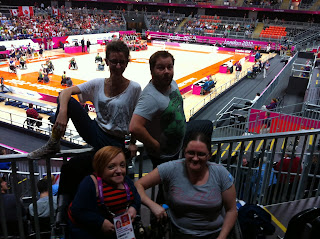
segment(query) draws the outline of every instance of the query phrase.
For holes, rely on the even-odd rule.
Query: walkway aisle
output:
[[[204,95],[206,96],[196,95],[192,94],[192,90],[188,92],[183,95],[184,99],[184,109],[187,120],[191,117],[190,112],[193,108],[195,108],[195,112],[194,113],[201,109],[203,106],[213,99],[215,94],[220,94],[232,85],[234,84],[234,80],[236,76],[236,74],[235,69],[232,74],[230,74],[218,73],[214,75],[216,80],[216,86],[211,91],[211,100],[209,95],[210,94]],[[254,63],[246,61],[243,65],[242,68],[242,74],[247,71],[252,67]],[[262,54],[262,62],[264,62],[269,59],[274,57],[278,54],[274,53],[269,53],[271,54]]]

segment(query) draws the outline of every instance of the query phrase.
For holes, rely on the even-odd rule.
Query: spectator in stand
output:
[[[151,56],[149,62],[152,79],[143,91],[133,115],[130,125],[130,131],[140,142],[144,143],[147,154],[151,159],[154,166],[155,167],[161,163],[175,159],[177,159],[182,145],[186,127],[185,117],[183,109],[183,100],[179,90],[177,84],[173,79],[174,69],[174,58],[168,51],[158,51]]]
[[[252,186],[251,185],[252,191],[254,194],[257,189],[257,196],[259,196],[261,192],[261,190],[265,175],[266,175],[266,168],[268,163],[267,161],[267,157],[265,156],[261,161],[260,163],[262,163],[261,169],[261,173],[259,176],[259,166],[257,167],[252,176],[251,180]],[[272,167],[271,171],[268,186],[269,187],[274,184],[274,186],[277,182],[277,180],[274,169]],[[260,180],[257,182],[258,178]],[[272,198],[271,196],[268,198]],[[270,165],[269,167],[271,167]]]
[[[210,138],[201,133],[193,133],[184,144],[184,152],[185,158],[174,161],[167,162],[160,165],[150,173],[138,180],[135,184],[140,195],[142,203],[149,207],[152,212],[158,220],[166,219],[168,213],[172,223],[173,238],[227,238],[237,219],[236,198],[236,194],[233,177],[224,167],[208,161],[211,155],[211,147]],[[167,211],[160,205],[151,200],[144,191],[162,182],[168,187],[167,194],[169,210]],[[225,210],[225,215],[222,211],[223,207]]]
[[[3,170],[9,170],[11,166],[11,162],[0,162],[0,169]],[[7,153],[6,148],[5,150],[4,148],[0,150],[0,155],[6,155]]]
[[[112,41],[108,46],[106,50],[106,62],[110,70],[110,78],[95,79],[82,84],[65,89],[60,93],[56,115],[56,121],[54,125],[52,134],[48,143],[41,148],[29,154],[28,157],[36,159],[43,157],[45,155],[53,154],[60,151],[60,139],[64,134],[70,117],[82,138],[97,150],[106,145],[111,145],[124,148],[125,135],[129,133],[129,123],[134,109],[140,95],[141,89],[140,85],[123,77],[123,73],[125,70],[129,61],[129,50],[123,41]],[[71,97],[73,94],[81,94],[82,101],[92,101],[97,111],[97,117],[94,121],[90,118],[78,101]],[[135,144],[130,144],[129,148],[133,157],[137,149]]]
[[[93,163],[94,173],[85,177],[79,186],[77,193],[68,211],[68,215],[70,220],[71,238],[83,239],[92,238],[116,238],[115,233],[115,228],[113,220],[115,215],[127,214],[134,220],[141,205],[141,199],[131,179],[126,174],[126,161],[125,156],[121,149],[113,146],[107,146],[100,149],[94,156]]]
[[[37,186],[38,190],[40,194],[39,199],[37,202],[37,204],[38,216],[41,218],[48,218],[50,215],[49,196],[49,184],[47,179],[42,179],[38,181]],[[57,196],[53,196],[53,207],[54,211],[56,210],[57,206]],[[34,216],[33,204],[30,204],[29,207],[29,212],[32,217]]]
[[[35,119],[42,119],[42,118],[37,111],[33,108],[33,104],[31,103],[30,102],[29,107],[26,112],[27,117]]]
[[[260,128],[260,133],[263,134],[269,133],[270,132],[270,128],[272,123],[272,119],[270,117],[270,112],[266,112],[266,118],[263,120],[261,130]]]
[[[256,93],[256,95],[254,99],[250,101],[248,101],[244,104],[250,106],[254,104],[259,98],[260,97],[260,93]]]
[[[293,183],[296,176],[295,174],[299,174],[300,175],[302,171],[301,161],[300,157],[298,157],[293,154],[294,152],[292,145],[289,145],[287,149],[286,150],[284,158],[279,161],[275,166],[275,170],[276,170],[280,173],[281,173],[279,182],[283,184],[285,184],[289,183],[288,187],[288,191],[286,196],[287,200],[289,200],[292,189]]]
[[[274,98],[272,99],[270,104],[266,106],[266,109],[271,110],[275,109],[277,107],[278,101],[276,98]]]
[[[19,228],[18,223],[17,207],[20,207],[23,219],[23,225],[25,230],[24,230],[26,233],[26,211],[23,205],[22,201],[21,200],[17,206],[16,202],[16,198],[14,194],[8,194],[8,190],[9,190],[7,183],[3,177],[0,177],[1,193],[1,194],[3,205],[6,221],[8,231],[8,235],[13,236],[19,236],[19,230],[16,229]],[[3,235],[2,228],[1,226],[0,229],[0,235]],[[2,220],[3,220],[1,216],[0,219],[0,224]]]

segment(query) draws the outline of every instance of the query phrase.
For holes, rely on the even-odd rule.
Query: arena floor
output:
[[[109,77],[108,67],[103,71],[96,71],[97,65],[94,60],[98,51],[102,57],[105,57],[104,46],[96,45],[92,45],[89,53],[79,53],[67,54],[61,49],[45,51],[43,58],[36,57],[27,61],[27,69],[23,70],[18,69],[17,74],[9,73],[8,64],[7,62],[0,63],[0,77],[4,77],[4,82],[6,86],[13,87],[16,96],[26,99],[42,101],[43,95],[48,95],[52,102],[44,102],[47,104],[55,105],[55,99],[58,95],[65,87],[60,85],[61,76],[65,70],[67,76],[72,78],[74,85],[77,85],[89,80],[99,77]],[[198,45],[192,45],[189,50],[172,46],[164,48],[172,53],[175,59],[174,76],[174,80],[179,84],[183,82],[197,81],[211,74],[215,75],[216,83],[215,90],[223,89],[231,79],[235,77],[235,70],[233,74],[224,74],[218,73],[220,65],[230,60],[237,61],[245,57],[248,54],[235,54],[232,52],[220,52],[218,53],[208,46]],[[151,78],[148,60],[153,53],[159,50],[164,50],[163,46],[160,45],[156,46],[149,46],[147,51],[131,51],[131,61],[123,75],[129,79],[138,82],[143,89],[147,85]],[[190,117],[190,110],[197,105],[201,107],[206,96],[195,95],[190,92],[183,94],[184,102],[184,108],[187,121]],[[37,82],[38,72],[49,56],[52,61],[55,69],[53,74],[49,74],[50,82],[47,84]],[[5,106],[3,102],[0,105],[0,110],[12,113],[20,116],[19,121],[24,121],[25,117],[25,110],[15,107]],[[69,60],[74,56],[78,65],[78,70],[68,70]],[[246,61],[243,65],[243,72],[253,64]],[[90,114],[91,118],[95,117],[95,114]],[[47,119],[48,115],[43,115],[44,119]],[[69,127],[73,128],[71,121]]]

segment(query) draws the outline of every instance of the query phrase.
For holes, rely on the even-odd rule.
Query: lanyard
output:
[[[105,205],[104,204],[103,190],[102,179],[101,177],[97,177],[98,187],[99,195],[99,197],[101,204]],[[129,205],[130,197],[131,199],[130,194],[130,189],[127,183],[125,181],[123,184],[126,191],[127,199]]]

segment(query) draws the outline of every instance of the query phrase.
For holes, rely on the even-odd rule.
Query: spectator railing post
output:
[[[310,150],[310,154],[307,155],[303,165],[302,170],[300,181],[298,185],[296,196],[296,197],[294,198],[299,199],[303,198],[304,194],[304,190],[305,190],[308,178],[308,175],[310,171],[312,163],[313,155],[315,150],[316,144],[316,137],[314,135],[312,145]],[[308,144],[308,137],[305,137],[306,143],[306,145]],[[318,136],[317,134],[316,136]]]
[[[294,198],[297,196],[298,192],[298,188],[299,184],[301,184],[303,189],[307,188],[306,187],[306,185],[304,181],[300,180],[300,175],[299,175],[302,170],[301,170],[303,163],[305,155],[305,151],[308,139],[308,137],[305,137],[304,140],[303,146],[302,148],[301,155],[296,175],[294,176],[294,180],[292,188],[297,190],[296,191],[295,193],[294,190],[291,190],[291,193],[289,199],[290,201],[295,199]],[[299,138],[297,137],[296,138],[299,142]],[[308,196],[311,197],[310,193]],[[306,182],[308,178],[307,176],[306,180]],[[317,135],[314,137],[317,138]],[[315,139],[314,144],[316,141]]]
[[[272,169],[271,158],[271,153],[269,152],[266,153],[267,138],[263,142],[263,146],[261,151],[259,167],[259,171],[260,173],[256,183],[256,189],[261,179],[261,169],[264,162],[264,158],[266,157],[267,158],[266,163],[267,163],[267,167],[265,169],[264,176],[260,190],[260,194],[258,195],[257,196],[257,191],[259,190],[256,190],[254,199],[255,198],[258,196],[258,197],[257,203],[260,204],[265,205],[268,198],[266,198],[268,191],[269,174],[270,174]],[[270,197],[270,194],[267,196]]]
[[[50,158],[46,158],[46,163],[47,175],[47,179],[49,187],[48,186],[49,198],[50,218],[50,222],[52,226],[53,225],[55,220],[54,218],[54,214],[53,199],[52,189],[51,166],[51,160]]]
[[[282,174],[283,160],[280,160],[280,164],[277,177],[277,184],[275,190],[274,196],[272,202],[273,203],[277,203],[282,199],[282,195],[281,195],[283,187],[283,184],[280,183],[281,180],[280,179],[284,176],[280,175]],[[283,145],[283,149],[281,154],[280,159],[283,159],[285,155],[285,152],[287,147],[288,141],[288,137],[285,137]],[[274,146],[272,150],[272,152],[275,152],[276,147]],[[274,145],[276,145],[277,142],[275,141]]]
[[[28,162],[30,175],[31,189],[32,201],[33,205],[34,221],[34,227],[36,235],[36,239],[40,239],[40,230],[38,212],[37,200],[36,189],[35,177],[34,172],[35,174],[34,166],[34,162],[33,160],[29,160]]]
[[[13,183],[12,188],[13,186],[13,190],[15,197],[16,201],[17,211],[18,224],[19,234],[21,239],[25,239],[23,220],[22,213],[22,207],[20,199],[20,197],[18,194],[17,185],[18,187],[17,172],[16,161],[13,161],[12,164]]]

